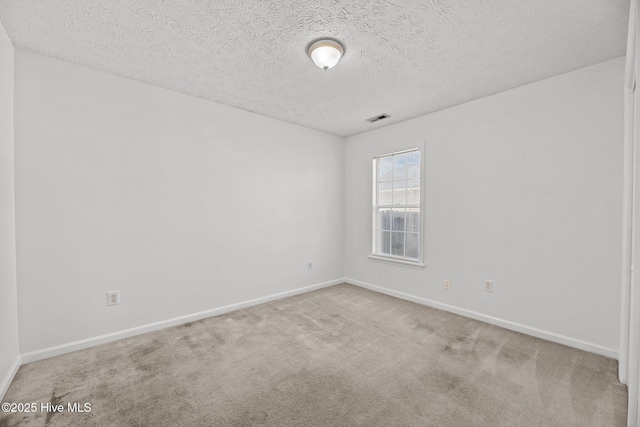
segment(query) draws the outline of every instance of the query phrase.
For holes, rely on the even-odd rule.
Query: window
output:
[[[419,263],[421,258],[421,212],[420,208],[421,182],[421,153],[419,148],[405,151],[388,154],[374,158],[373,163],[374,176],[373,181],[373,229],[372,250],[373,256],[408,262]]]

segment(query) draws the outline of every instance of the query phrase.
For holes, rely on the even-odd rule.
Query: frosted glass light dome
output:
[[[325,70],[332,68],[336,65],[344,53],[344,48],[341,43],[336,40],[330,39],[322,39],[316,41],[309,45],[308,50],[308,54],[316,65],[317,66]]]

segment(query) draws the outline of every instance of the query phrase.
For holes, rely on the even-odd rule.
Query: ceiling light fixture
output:
[[[310,57],[317,66],[325,70],[333,68],[344,54],[345,50],[343,45],[338,40],[329,38],[316,39],[308,45],[307,52]]]

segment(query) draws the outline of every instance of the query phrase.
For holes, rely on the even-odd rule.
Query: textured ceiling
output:
[[[341,136],[349,136],[623,55],[625,50],[629,0],[252,0],[0,0],[0,18],[16,47],[29,50]],[[305,52],[306,44],[322,35],[340,39],[347,49],[344,57],[334,69],[326,71],[316,68]],[[391,118],[372,124],[364,119],[386,112]]]

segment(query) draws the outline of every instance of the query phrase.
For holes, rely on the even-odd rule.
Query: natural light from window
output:
[[[419,262],[421,253],[421,212],[420,208],[421,182],[421,153],[419,148],[375,157],[373,163],[374,176],[373,213],[373,240],[372,251],[373,255],[387,258],[413,262]]]

